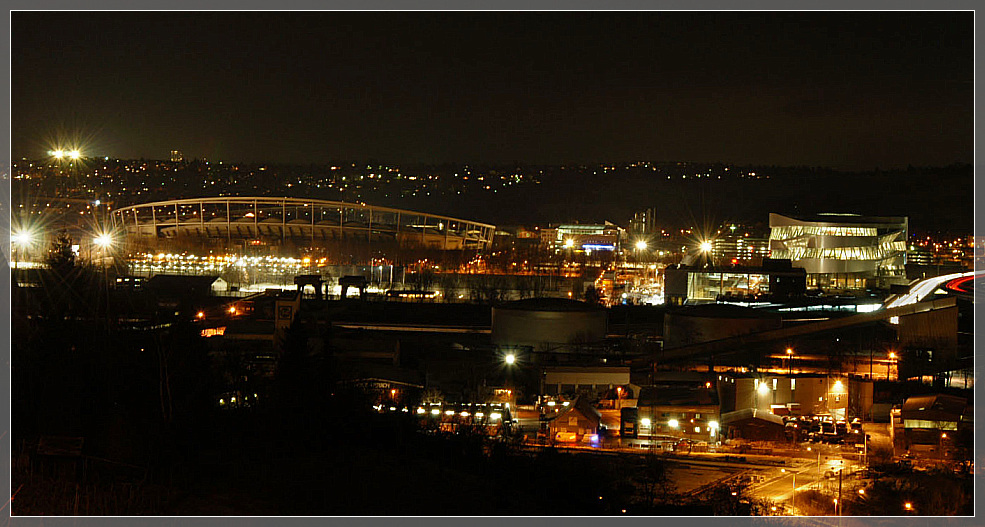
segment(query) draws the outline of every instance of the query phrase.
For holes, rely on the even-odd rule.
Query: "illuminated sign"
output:
[[[207,338],[215,336],[223,336],[226,329],[225,325],[220,327],[212,328],[208,328],[201,330],[201,336]]]

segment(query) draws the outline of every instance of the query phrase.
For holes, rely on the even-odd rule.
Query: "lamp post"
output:
[[[104,269],[105,269],[105,262],[108,250],[111,248],[114,242],[113,237],[107,233],[102,233],[95,237],[93,241],[100,250],[100,256],[102,260]]]
[[[887,366],[887,380],[891,380],[892,366],[897,363],[898,357],[895,352],[891,351],[888,356],[890,360],[889,364]],[[899,377],[898,369],[897,365],[897,381]]]
[[[787,359],[788,363],[788,375],[792,375],[792,365],[793,349],[788,347],[786,350]]]
[[[14,270],[18,268],[18,250],[29,246],[32,240],[32,236],[30,232],[24,231],[23,231],[12,234],[10,238],[12,249],[12,258],[14,266]]]
[[[797,490],[796,481],[796,473],[791,471],[792,481],[791,509],[795,514],[795,508],[796,488]],[[786,468],[781,468],[781,473],[786,473]]]
[[[645,252],[648,246],[647,241],[640,239],[635,244],[636,254],[636,258],[637,262],[641,261],[640,254]]]
[[[510,351],[504,358],[504,362],[506,366],[507,388],[507,396],[511,403],[513,402],[513,372],[516,362],[516,354]]]
[[[817,476],[815,482],[815,488],[819,490],[820,488],[820,461],[821,453],[819,449],[817,452]],[[808,451],[812,451],[812,447],[808,446],[807,449]]]

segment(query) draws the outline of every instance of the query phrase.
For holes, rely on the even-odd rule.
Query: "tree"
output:
[[[62,229],[54,238],[51,243],[45,262],[50,270],[57,275],[63,277],[67,277],[75,271],[77,262],[76,254],[73,248],[73,240],[66,230]]]
[[[445,400],[444,394],[438,389],[434,387],[429,387],[423,392],[421,400],[422,404],[443,403]]]
[[[585,292],[585,301],[589,304],[596,305],[600,303],[600,296],[598,292],[594,286],[590,285]]]
[[[669,475],[669,466],[666,460],[653,453],[644,454],[642,463],[636,479],[641,488],[642,500],[645,507],[649,508],[653,507],[658,499],[664,503],[674,496],[676,488]]]

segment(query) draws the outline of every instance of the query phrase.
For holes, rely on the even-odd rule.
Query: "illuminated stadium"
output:
[[[115,229],[125,236],[126,248],[131,251],[245,251],[290,254],[301,252],[319,253],[344,259],[359,260],[406,250],[482,250],[491,244],[495,227],[488,224],[425,213],[344,202],[281,197],[219,197],[185,199],[139,204],[118,209],[111,213]]]

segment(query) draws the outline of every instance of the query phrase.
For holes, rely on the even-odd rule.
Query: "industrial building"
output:
[[[553,228],[541,230],[541,243],[551,249],[559,251],[564,250],[589,253],[596,251],[617,251],[620,246],[620,241],[625,231],[620,227],[607,221],[602,224],[563,224]]]
[[[782,300],[805,294],[807,272],[803,269],[794,267],[789,260],[765,259],[761,267],[717,266],[710,267],[670,266],[664,270],[665,280],[664,293],[667,304],[676,305],[714,302],[719,300],[742,301],[755,301]]]
[[[562,352],[571,351],[581,346],[590,345],[602,341],[605,337],[607,329],[607,311],[598,306],[573,300],[550,298],[535,298],[510,302],[492,308],[492,321],[491,340],[494,345],[505,348],[528,348],[532,351],[541,352]]]

